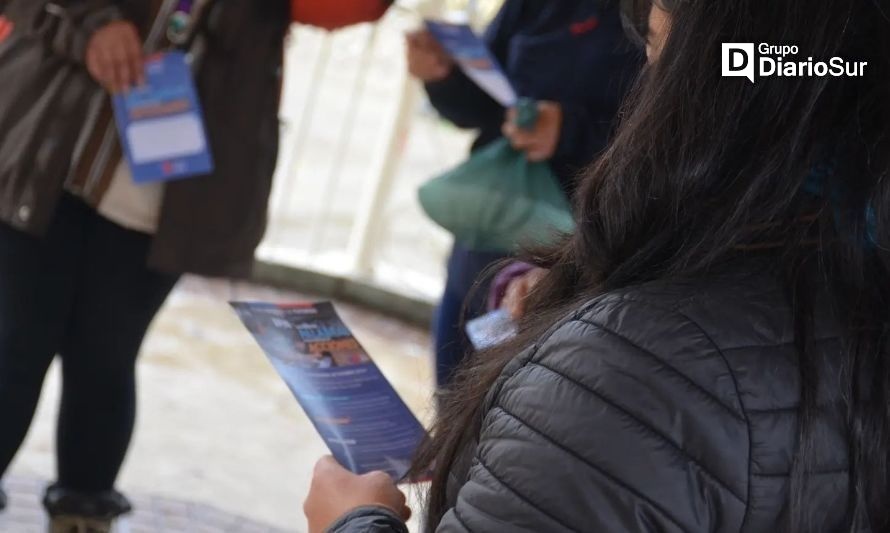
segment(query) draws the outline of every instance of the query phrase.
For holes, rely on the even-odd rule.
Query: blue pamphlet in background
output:
[[[145,68],[146,84],[142,87],[133,88],[130,92],[114,96],[113,100],[115,117],[124,153],[135,183],[144,183],[174,180],[212,172],[213,164],[201,111],[190,68],[183,52],[168,52],[147,58]]]
[[[499,103],[507,108],[515,106],[517,99],[516,93],[501,67],[482,39],[474,33],[473,29],[468,25],[426,20],[426,27],[437,41],[460,67],[467,76]]]
[[[231,302],[233,307],[246,327],[253,335],[293,393],[338,462],[358,475],[377,470],[386,471],[394,480],[402,480],[408,470],[417,447],[425,437],[425,430],[348,329],[329,302],[285,305],[266,303]]]

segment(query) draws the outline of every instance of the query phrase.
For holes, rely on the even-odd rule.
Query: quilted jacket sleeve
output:
[[[0,0],[0,11],[12,23],[14,30],[28,36],[43,39],[54,53],[79,63],[84,63],[85,51],[89,39],[95,31],[110,22],[124,18],[119,2],[114,0]]]
[[[740,531],[744,519],[747,481],[748,441],[746,424],[740,412],[729,372],[707,337],[693,324],[663,311],[634,308],[624,303],[612,312],[599,312],[563,325],[507,379],[491,399],[468,480],[459,490],[456,504],[438,527],[438,532],[551,532],[574,531],[631,532],[681,532]],[[631,316],[640,338],[620,330]],[[648,346],[646,339],[660,339],[659,346]]]
[[[353,510],[339,520],[326,531],[326,533],[408,533],[408,528],[402,519],[386,508],[375,506],[370,506]]]

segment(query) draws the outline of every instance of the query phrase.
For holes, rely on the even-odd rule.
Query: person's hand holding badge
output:
[[[351,511],[363,507],[374,506],[385,507],[406,521],[411,517],[411,511],[406,505],[406,497],[397,487],[389,475],[383,472],[373,472],[363,475],[357,475],[345,469],[330,455],[319,460],[315,467],[309,494],[304,504],[304,512],[308,520],[309,533],[323,533],[339,519]]]
[[[144,84],[144,58],[141,40],[137,29],[132,23],[125,21],[114,21],[97,30],[90,38],[87,45],[85,59],[87,68],[91,76],[111,94],[115,94],[128,91],[131,87]]]

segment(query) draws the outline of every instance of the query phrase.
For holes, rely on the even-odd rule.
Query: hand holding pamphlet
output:
[[[148,58],[145,65],[146,85],[113,96],[114,112],[123,150],[135,183],[144,183],[173,180],[212,172],[213,164],[197,94],[185,54],[177,51],[158,54]]]
[[[484,41],[474,33],[473,29],[469,25],[427,20],[425,22],[427,29],[470,79],[499,103],[505,107],[513,107],[517,101],[517,95],[494,55],[490,51]]]
[[[373,471],[386,471],[395,481],[401,481],[407,472],[417,448],[426,435],[425,430],[343,322],[330,302],[280,305],[268,303],[231,302],[232,306],[286,383],[339,463],[356,474],[363,474]]]

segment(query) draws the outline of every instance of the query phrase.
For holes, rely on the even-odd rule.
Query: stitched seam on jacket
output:
[[[507,375],[501,374],[497,379],[494,385],[485,398],[484,403],[487,407],[482,414],[482,424],[483,430],[485,418],[493,406],[506,385],[513,378],[532,361],[536,358],[544,345],[549,341],[552,336],[570,324],[583,322],[578,318],[600,304],[600,298],[585,305],[579,310],[559,320],[540,338],[533,344],[518,354],[517,358],[523,356],[527,359],[520,365]],[[530,353],[524,355],[526,350]]]
[[[755,415],[781,414],[783,415],[797,413],[800,409],[800,405],[793,405],[795,406],[782,407],[767,409],[747,409],[748,416]],[[826,410],[838,408],[844,405],[844,400],[838,398],[838,400],[816,405],[816,410]]]
[[[718,346],[709,334],[695,321],[682,312],[676,311],[677,314],[682,317],[697,328],[701,333],[708,340],[723,362],[732,380],[738,402],[744,418],[748,435],[748,455],[747,496],[745,503],[745,509],[739,531],[744,532],[748,521],[750,505],[752,482],[751,484],[752,473],[753,455],[751,428],[750,420],[741,397],[738,380],[729,363],[725,355]]]
[[[747,419],[738,413],[731,407],[724,403],[719,398],[668,363],[651,351],[638,345],[626,337],[615,331],[601,324],[588,319],[584,319],[580,321],[602,330],[642,353],[648,356],[679,377],[694,388],[723,408],[737,420],[747,423]],[[713,346],[713,341],[705,334],[706,337]],[[714,346],[715,352],[719,350]]]
[[[810,472],[806,472],[804,476],[822,476],[845,475],[849,474],[849,467],[838,467],[821,471]],[[776,478],[790,478],[792,473],[752,473],[752,477],[771,479]]]
[[[724,353],[754,349],[772,349],[793,347],[793,341],[789,341],[773,344],[758,344],[734,346],[720,348]],[[840,339],[836,336],[830,336],[826,337],[813,339],[815,343],[840,342]]]
[[[646,502],[654,509],[662,515],[673,524],[681,531],[687,531],[675,517],[651,499],[624,482],[618,477],[608,472],[604,469],[560,444],[544,433],[506,409],[500,404],[496,408],[515,420],[546,441],[590,467],[612,482],[616,486],[623,488],[630,493],[641,500]]]
[[[492,469],[484,462],[479,454],[476,454],[476,461],[477,465],[484,469],[490,476],[502,486],[515,495],[518,499],[537,510],[540,513],[567,530],[575,532],[580,532],[569,526],[544,509],[543,507],[536,504],[529,498],[525,496],[508,484],[500,477],[494,473]]]
[[[674,442],[651,425],[642,420],[629,410],[619,404],[612,398],[546,365],[539,363],[532,363],[542,368],[578,387],[599,399],[634,422],[639,426],[673,448],[677,454],[697,467],[704,474],[743,504],[745,503],[744,499],[735,493],[726,482],[721,480],[700,461],[681,448]]]
[[[472,531],[458,510],[457,505],[456,504],[452,509],[453,514],[455,518],[466,531]]]
[[[742,417],[745,423],[748,434],[748,455],[747,498],[745,502],[745,509],[739,531],[744,532],[748,520],[751,494],[752,456],[752,449],[751,424],[741,397],[738,381],[725,355],[707,332],[699,324],[678,308],[665,308],[649,302],[637,300],[620,295],[621,300],[633,303],[679,316],[693,326],[706,338],[723,362],[732,380]],[[725,405],[718,401],[721,405]]]

